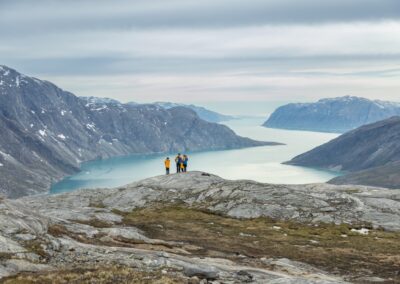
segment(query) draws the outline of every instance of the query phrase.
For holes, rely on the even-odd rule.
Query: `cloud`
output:
[[[42,0],[34,1],[24,0],[20,1],[2,0],[0,6],[2,10],[0,23],[12,23],[14,32],[22,32],[26,31],[40,33],[43,29],[52,31],[84,29],[89,30],[148,28],[220,28],[261,25],[300,24],[313,24],[356,21],[375,21],[391,19],[395,20],[400,18],[400,2],[396,0],[341,0],[331,1],[309,0],[246,0],[205,0],[201,1],[189,0],[173,0],[165,1],[159,0],[139,1],[121,0],[114,2],[103,0],[62,1]],[[7,28],[2,25],[0,29],[6,32]]]
[[[251,0],[247,1],[231,0],[206,0],[202,1],[182,0],[117,1],[91,0],[54,1],[50,0],[22,1],[0,0],[0,62],[32,75],[51,80],[80,95],[94,95],[115,96],[125,101],[132,100],[189,100],[189,93],[197,98],[213,100],[217,99],[252,100],[281,96],[293,98],[351,94],[363,94],[371,97],[384,95],[388,98],[396,98],[399,89],[400,43],[400,0],[343,0],[331,1],[309,0]]]

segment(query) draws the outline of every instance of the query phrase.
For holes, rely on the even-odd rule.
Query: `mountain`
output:
[[[192,104],[180,104],[168,102],[155,102],[154,104],[163,108],[168,109],[176,107],[186,107],[191,109],[197,113],[201,119],[205,120],[206,121],[219,123],[220,122],[235,119],[236,117],[228,115],[221,114],[207,109],[203,107],[194,105]]]
[[[82,190],[63,194],[29,196],[14,200],[0,199],[0,283],[223,283],[252,283],[257,284],[276,283],[320,284],[357,283],[400,283],[398,258],[400,251],[400,190],[377,190],[362,186],[338,186],[326,184],[294,185],[264,184],[248,180],[230,181],[207,173],[189,172],[190,173],[158,176],[113,189]]]
[[[46,191],[52,183],[79,170],[80,163],[85,161],[135,153],[145,153],[210,150],[225,149],[265,145],[270,143],[260,142],[238,136],[226,126],[207,122],[200,119],[196,113],[188,108],[180,107],[166,109],[153,105],[125,105],[113,100],[101,100],[94,98],[79,98],[72,94],[59,88],[52,83],[23,75],[8,67],[0,66],[0,193],[14,197]]]
[[[348,174],[334,179],[330,182],[342,184],[360,184],[378,186],[393,188],[400,188],[400,178],[398,174],[400,169],[400,117],[393,117],[388,119],[366,125],[346,133],[333,140],[310,151],[300,155],[287,162],[287,164],[329,169],[348,172]]]
[[[268,119],[262,126],[273,128],[277,128],[297,130],[343,133],[363,125],[371,123],[388,118],[393,116],[400,115],[400,103],[389,102],[377,100],[369,100],[364,98],[349,96],[334,98],[322,99],[315,103],[293,103],[279,107]]]

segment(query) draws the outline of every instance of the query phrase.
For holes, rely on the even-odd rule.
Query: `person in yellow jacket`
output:
[[[170,161],[169,157],[167,157],[164,162],[166,171],[166,175],[169,175],[170,173]]]

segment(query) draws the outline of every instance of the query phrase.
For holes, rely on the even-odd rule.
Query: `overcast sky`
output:
[[[337,0],[333,1],[311,0],[130,0],[58,0],[0,0],[0,63],[16,69],[23,73],[51,81],[63,88],[81,96],[97,96],[112,97],[124,101],[136,101],[140,102],[161,101],[205,102],[214,101],[309,101],[324,97],[354,95],[372,98],[400,101],[400,0]]]

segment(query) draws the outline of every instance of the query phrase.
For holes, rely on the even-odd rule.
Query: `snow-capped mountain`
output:
[[[59,88],[52,83],[23,75],[8,67],[0,65],[0,193],[14,197],[26,194],[47,191],[52,182],[77,171],[81,162],[90,160],[134,153],[146,153],[195,150],[209,150],[264,145],[264,143],[240,137],[228,128],[222,125],[202,121],[191,109],[180,107],[166,109],[153,105],[138,105],[122,104],[114,100],[91,98],[80,98]]]
[[[276,128],[299,130],[319,131],[326,132],[345,132],[363,125],[385,119],[394,116],[400,115],[400,103],[377,100],[370,100],[365,98],[349,96],[343,97],[322,99],[314,103],[296,103],[288,104],[278,108],[268,119],[264,124],[265,127]]]

